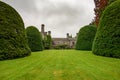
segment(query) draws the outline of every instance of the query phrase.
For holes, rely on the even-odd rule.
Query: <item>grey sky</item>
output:
[[[71,33],[74,37],[79,30],[79,29],[85,25],[89,24],[92,20],[94,17],[94,13],[93,8],[94,10],[94,4],[93,0],[1,0],[9,4],[17,10],[23,19],[26,27],[31,25],[36,26],[40,31],[41,27],[41,24],[45,24],[46,28],[45,26],[46,31],[51,30],[52,32],[52,37],[66,37],[66,33]]]

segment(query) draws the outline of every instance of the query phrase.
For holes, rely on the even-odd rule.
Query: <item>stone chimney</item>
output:
[[[78,36],[78,33],[77,32],[75,38],[79,37]]]
[[[44,35],[47,35],[47,32],[45,32]]]
[[[48,31],[48,35],[51,35],[51,31]]]
[[[69,38],[69,33],[67,33],[67,38]]]
[[[45,26],[44,24],[41,24],[41,33],[44,34],[44,30]]]
[[[78,35],[78,33],[76,33],[76,38]]]

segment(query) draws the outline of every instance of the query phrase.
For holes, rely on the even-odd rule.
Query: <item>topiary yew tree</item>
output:
[[[94,40],[93,46],[93,50],[92,50],[94,54],[105,56],[112,57],[120,58],[120,0],[118,0],[114,2],[107,7],[103,13],[102,18],[101,16],[100,22],[97,33],[96,32],[96,36]]]
[[[37,28],[33,26],[30,26],[26,28],[26,31],[28,39],[28,43],[31,50],[31,51],[35,52],[33,51],[42,51],[43,49],[42,37],[41,34]]]
[[[29,47],[28,47],[26,34],[23,21],[20,16],[17,12],[17,11],[7,4],[4,3],[0,1],[0,60],[9,59],[17,58],[19,57],[23,57],[29,55],[30,55],[31,52]]]
[[[88,25],[80,29],[80,30],[78,34],[76,45],[75,49],[78,50],[92,50],[92,45],[96,32],[96,27],[93,25]]]

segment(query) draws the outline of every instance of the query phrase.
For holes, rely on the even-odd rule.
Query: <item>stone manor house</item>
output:
[[[77,36],[75,37],[70,36],[68,32],[66,35],[66,38],[58,38],[60,37],[56,38],[52,38],[52,45],[53,47],[61,45],[66,45],[70,47],[68,48],[74,48],[75,46]],[[51,35],[51,31],[45,32],[45,25],[43,23],[41,26],[41,33],[43,38],[45,37],[43,36],[50,35]]]

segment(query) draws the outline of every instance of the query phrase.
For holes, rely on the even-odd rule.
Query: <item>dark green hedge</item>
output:
[[[41,34],[37,28],[33,26],[30,26],[26,28],[26,31],[28,39],[28,43],[31,50],[31,51],[35,52],[33,51],[42,51],[43,49],[42,37]]]
[[[78,34],[76,45],[75,49],[78,50],[92,50],[92,45],[96,32],[96,27],[93,25],[88,25],[80,29],[80,30]]]
[[[103,13],[102,17],[101,17],[99,26],[98,27],[98,31],[97,31],[95,39],[93,45],[93,50],[92,50],[94,54],[105,56],[112,57],[120,58],[120,0],[118,0],[112,3],[112,4],[107,7]]]
[[[10,6],[0,1],[0,60],[11,59],[15,58],[22,57],[29,55],[30,55],[31,52],[29,47],[28,47],[26,34],[23,21],[20,16],[15,9],[14,9]]]
[[[51,49],[52,44],[52,40],[51,35],[46,35],[44,39],[44,48],[47,49]]]

